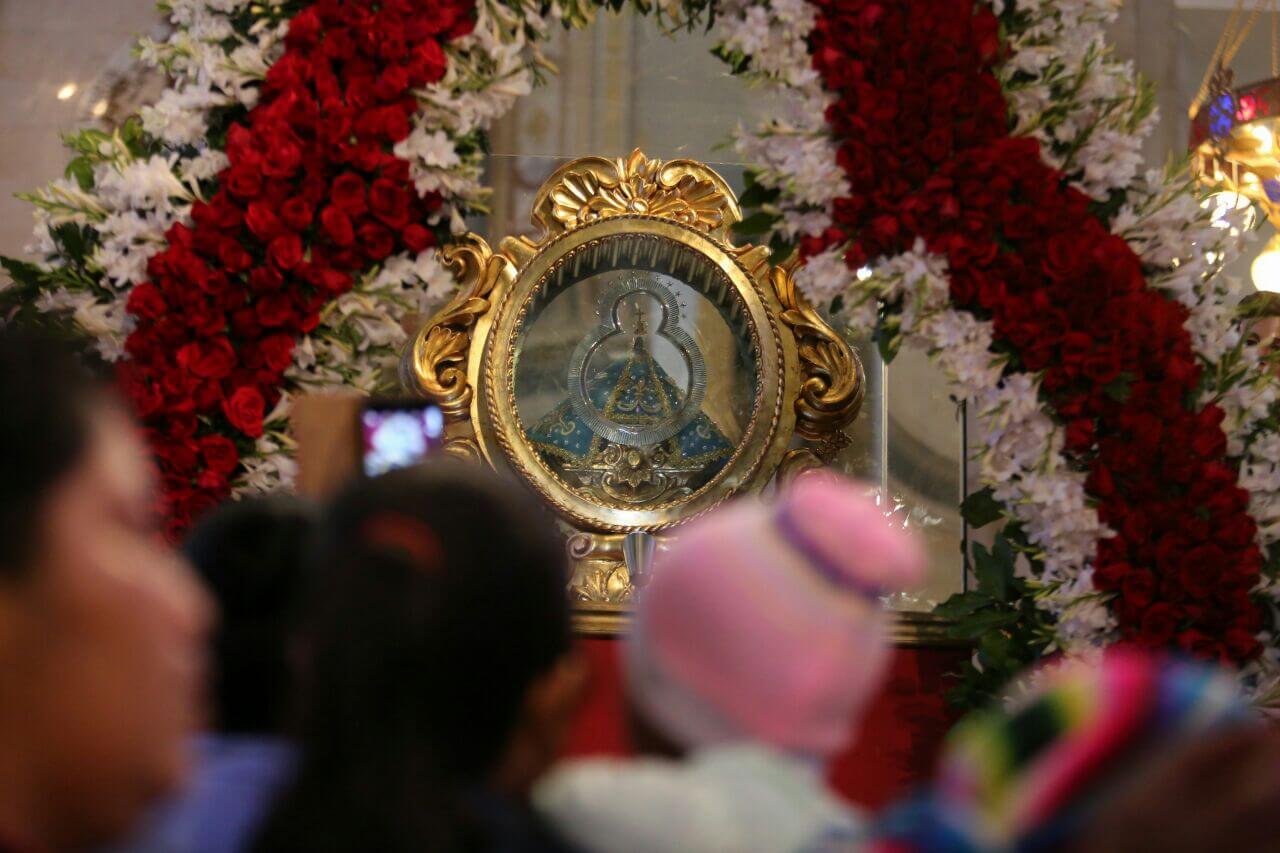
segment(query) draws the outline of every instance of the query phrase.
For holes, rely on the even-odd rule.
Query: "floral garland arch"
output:
[[[1262,705],[1275,700],[1280,647],[1273,629],[1280,558],[1280,416],[1273,379],[1233,323],[1238,293],[1214,268],[1226,246],[1181,172],[1138,174],[1141,141],[1152,121],[1151,98],[1130,67],[1110,58],[1102,37],[1114,0],[699,0],[633,1],[674,28],[708,22],[733,73],[786,94],[786,114],[734,137],[751,170],[742,232],[804,257],[799,286],[891,357],[902,343],[928,349],[977,420],[981,490],[962,509],[973,524],[1005,521],[991,548],[974,547],[976,587],[939,607],[977,647],[958,696],[968,702],[995,691],[1015,671],[1050,653],[1085,654],[1117,641],[1170,647],[1236,664]],[[142,416],[158,460],[171,533],[229,494],[278,488],[292,478],[289,402],[299,393],[346,386],[373,392],[393,379],[405,313],[430,314],[455,287],[434,251],[486,205],[481,178],[485,128],[531,88],[542,63],[537,46],[557,26],[586,26],[599,7],[584,0],[169,0],[172,35],[140,43],[141,58],[171,77],[160,99],[114,133],[73,134],[67,176],[35,194],[38,264],[5,260],[12,281],[0,289],[0,314],[63,325],[92,339]]]

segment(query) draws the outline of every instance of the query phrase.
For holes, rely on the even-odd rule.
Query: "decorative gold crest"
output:
[[[788,269],[770,266],[767,247],[732,244],[729,231],[742,214],[726,181],[702,163],[650,160],[637,150],[627,158],[588,157],[568,163],[549,176],[537,195],[531,219],[546,232],[538,239],[507,238],[497,252],[473,234],[443,252],[461,287],[452,301],[417,333],[401,364],[407,388],[440,403],[449,421],[449,452],[513,470],[543,497],[567,531],[567,550],[576,567],[569,594],[579,603],[580,625],[590,631],[616,631],[634,587],[622,540],[636,531],[664,532],[740,493],[758,491],[770,482],[828,462],[848,440],[843,431],[859,411],[864,391],[863,369],[855,353],[798,292]]]
[[[540,190],[534,205],[533,222],[551,231],[566,231],[609,217],[625,215],[650,215],[664,218],[724,238],[730,226],[742,218],[733,192],[720,176],[703,164],[688,160],[661,161],[648,159],[637,149],[626,159],[584,158],[570,163],[553,173]]]

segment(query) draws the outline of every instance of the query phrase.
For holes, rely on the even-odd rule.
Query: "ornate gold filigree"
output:
[[[742,216],[731,188],[708,166],[688,160],[653,161],[637,151],[626,158],[585,157],[562,166],[540,187],[531,216],[545,232],[533,238],[507,237],[496,251],[473,234],[442,253],[460,284],[458,295],[415,336],[401,363],[406,387],[439,403],[449,420],[445,453],[511,468],[553,509],[566,533],[574,572],[569,585],[580,630],[608,633],[623,628],[633,588],[621,548],[625,534],[640,529],[664,537],[734,495],[759,491],[777,476],[781,482],[829,462],[849,440],[843,429],[857,414],[864,392],[862,365],[848,345],[797,292],[789,270],[773,268],[768,247],[734,244],[729,230]],[[636,268],[689,276],[687,284],[722,309],[753,355],[755,384],[750,415],[723,466],[710,478],[695,480],[658,446],[626,444],[585,463],[551,465],[543,455],[544,439],[533,440],[517,406],[515,376],[522,354],[522,337],[539,300],[553,298],[551,287],[571,287],[580,269],[610,271]]]
[[[567,539],[566,550],[574,566],[574,573],[569,585],[570,594],[579,602],[622,604],[630,601],[634,589],[623,557],[622,536],[584,532],[576,532]]]
[[[812,449],[806,447],[790,450],[780,463],[776,477],[780,485],[786,486],[792,483],[798,477],[806,472],[823,468],[824,462]]]
[[[770,276],[774,291],[783,307],[782,320],[793,332],[801,362],[802,384],[795,406],[797,416],[796,433],[807,439],[829,444],[848,425],[858,413],[865,393],[865,380],[863,367],[857,355],[845,340],[829,326],[798,291],[793,277],[785,268],[772,269]],[[821,444],[817,455],[827,461]]]
[[[582,158],[558,170],[543,184],[535,203],[533,222],[553,233],[566,231],[609,217],[623,215],[649,215],[671,220],[717,236],[726,236],[729,227],[741,219],[740,210],[731,190],[719,175],[705,165],[689,160],[661,161],[647,158],[637,149],[627,158],[608,159],[599,157]]]
[[[475,439],[467,436],[458,436],[447,440],[443,448],[444,453],[466,462],[477,462],[482,461],[483,455]]]
[[[506,257],[494,253],[483,239],[473,234],[467,234],[456,243],[442,250],[441,255],[459,283],[459,290],[454,299],[417,334],[406,359],[402,363],[402,379],[409,388],[436,402],[450,421],[466,420],[474,392],[468,381],[466,365],[471,344],[471,334],[477,319],[489,311],[496,291],[514,280],[514,268]]]

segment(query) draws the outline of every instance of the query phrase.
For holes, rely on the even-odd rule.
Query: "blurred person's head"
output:
[[[746,499],[714,512],[678,533],[671,547],[657,559],[639,605],[625,654],[626,684],[636,746],[644,751],[671,754],[732,742],[753,741],[822,761],[830,758],[849,742],[858,717],[881,687],[890,657],[889,621],[879,597],[920,582],[926,561],[920,545],[902,529],[893,527],[862,485],[822,474],[802,477],[773,504]]]
[[[311,536],[315,533],[317,513],[308,502],[290,495],[271,495],[226,503],[203,518],[187,537],[182,548],[218,604],[219,622],[213,637],[212,673],[214,729],[227,734],[276,734],[282,729],[293,697],[294,680],[291,653]]]
[[[1255,721],[1239,691],[1234,673],[1204,664],[1122,647],[1092,657],[1062,661],[1019,677],[1020,694],[968,716],[949,733],[932,786],[921,795],[888,811],[870,849],[906,853],[939,850],[1231,850],[1256,848],[1232,844],[1231,815],[1271,814],[1261,826],[1235,827],[1249,834],[1265,828],[1273,844],[1280,825],[1280,740],[1255,737],[1248,732]],[[1229,765],[1210,766],[1224,760],[1239,760],[1241,747],[1257,748],[1263,764],[1240,762],[1243,778]]]
[[[357,483],[330,505],[317,543],[316,589],[310,627],[304,630],[301,759],[297,780],[279,804],[258,843],[259,850],[449,850],[467,847],[475,829],[467,805],[470,792],[493,789],[519,798],[554,759],[582,688],[582,667],[570,653],[565,554],[549,519],[515,486],[480,467],[442,461]]]
[[[0,840],[64,850],[126,831],[150,802],[181,783],[187,768],[185,738],[199,725],[203,643],[211,609],[187,567],[158,534],[150,461],[138,430],[109,387],[91,377],[71,355],[50,342],[8,328],[0,333]]]

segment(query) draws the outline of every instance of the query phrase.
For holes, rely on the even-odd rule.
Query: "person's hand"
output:
[[[1274,851],[1280,848],[1280,732],[1273,727],[1244,726],[1181,743],[1143,764],[1103,804],[1084,828],[1074,849],[1080,853],[1130,853],[1145,850],[1178,853],[1185,851]]]

